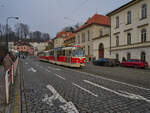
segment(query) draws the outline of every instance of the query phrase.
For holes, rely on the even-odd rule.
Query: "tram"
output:
[[[44,51],[40,53],[38,53],[38,56],[39,60],[44,61],[46,61],[54,64],[66,66],[71,67],[81,67],[85,66],[85,58],[83,49],[79,46],[71,46],[73,47],[68,47],[56,48],[52,49],[49,51]]]

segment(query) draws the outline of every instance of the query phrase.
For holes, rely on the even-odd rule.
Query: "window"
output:
[[[78,44],[80,44],[80,35],[78,35]]]
[[[88,31],[88,41],[90,41],[90,31]]]
[[[88,55],[90,55],[90,46],[88,46]]]
[[[116,46],[119,46],[119,36],[116,36]]]
[[[117,16],[116,19],[116,28],[119,28],[119,16]]]
[[[141,59],[144,63],[146,60],[146,56],[145,52],[142,52],[141,55]]]
[[[119,60],[119,54],[116,54],[116,59]]]
[[[144,42],[146,42],[146,29],[142,29],[141,32],[141,40],[142,44]]]
[[[127,36],[127,45],[130,45],[131,43],[131,33],[128,33]]]
[[[131,11],[128,11],[127,16],[127,24],[131,24]]]
[[[127,53],[127,60],[130,60],[131,58],[131,54],[129,53]]]
[[[100,30],[100,37],[103,36],[103,32],[104,31]]]
[[[85,33],[82,33],[82,41],[84,44],[85,40]]]
[[[141,12],[142,16],[141,14],[142,19],[146,18],[147,16],[147,6],[148,5],[144,4],[142,6],[142,14]]]

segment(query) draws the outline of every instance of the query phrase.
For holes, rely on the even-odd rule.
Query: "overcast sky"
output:
[[[86,21],[86,20],[97,12],[98,14],[102,14],[104,15],[113,10],[130,1],[132,0],[0,0],[0,23],[2,24],[6,24],[6,18],[9,16],[18,16],[20,19],[18,21],[14,20],[9,20],[9,24],[13,27],[15,23],[19,23],[21,22],[29,25],[30,26],[30,30],[33,31],[38,30],[42,32],[46,32],[50,34],[52,38],[56,35],[56,33],[66,26],[75,25],[73,24],[79,23],[77,22],[82,23]]]

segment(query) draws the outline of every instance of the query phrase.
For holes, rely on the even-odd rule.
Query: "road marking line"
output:
[[[53,106],[53,101],[57,99],[61,102],[63,102],[61,103],[65,105],[61,105],[58,107],[60,107],[67,113],[79,113],[75,106],[72,102],[68,102],[54,89],[51,85],[47,85],[47,88],[54,94],[50,97],[48,97],[47,93],[42,101],[47,103],[48,105]]]
[[[74,85],[84,91],[96,97],[97,97],[99,96],[86,89],[74,83],[71,83]]]
[[[36,72],[38,70],[36,70],[32,67],[27,70],[30,71]]]
[[[82,80],[85,82],[92,85],[100,88],[108,91],[118,95],[124,97],[137,100],[143,100],[149,103],[150,103],[150,100],[149,100],[144,97],[143,96],[130,93],[123,91],[116,92],[118,91],[116,91],[105,87],[92,82],[91,82],[87,80]]]
[[[139,86],[137,86],[127,83],[122,82],[115,80],[107,78],[100,76],[89,73],[77,71],[76,70],[68,69],[64,68],[67,70],[68,70],[81,73],[84,74],[97,78],[98,78],[109,81],[121,84],[132,87],[136,88],[150,91],[150,89]]]
[[[54,70],[60,70],[62,69],[56,68],[54,68],[49,66],[48,68]]]
[[[24,63],[27,65],[28,63],[29,62]]]
[[[57,74],[55,74],[55,75],[64,80],[67,80],[61,76]]]

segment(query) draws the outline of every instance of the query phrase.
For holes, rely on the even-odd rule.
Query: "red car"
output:
[[[148,67],[148,63],[146,62],[141,61],[143,60],[135,59],[129,59],[131,60],[121,62],[121,66],[129,67],[142,68]]]

